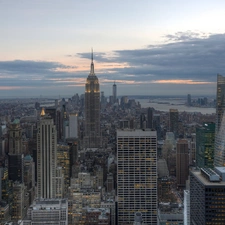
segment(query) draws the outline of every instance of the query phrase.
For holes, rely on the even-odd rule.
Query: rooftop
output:
[[[192,170],[191,172],[200,182],[206,186],[225,186],[225,181],[217,182],[212,182],[205,177],[204,176],[201,172],[200,170]]]

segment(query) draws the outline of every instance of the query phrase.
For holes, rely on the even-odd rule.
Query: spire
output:
[[[91,68],[90,75],[94,75],[94,69],[93,56],[93,49],[92,47],[91,58]]]
[[[45,112],[44,108],[42,108],[41,115],[41,116],[45,116]]]

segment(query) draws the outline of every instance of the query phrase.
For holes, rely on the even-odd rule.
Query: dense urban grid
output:
[[[7,99],[0,100],[1,135],[0,152],[0,224],[18,224],[29,225],[33,224],[70,225],[157,225],[202,225],[206,224],[225,225],[225,77],[217,74],[217,98],[211,100],[207,97],[195,98],[188,94],[185,102],[186,106],[203,108],[216,107],[216,113],[206,114],[199,112],[191,112],[179,111],[177,105],[172,105],[168,111],[161,111],[151,107],[142,107],[140,102],[128,96],[118,96],[116,82],[112,86],[112,96],[106,97],[100,90],[99,80],[95,73],[92,53],[90,73],[87,78],[85,86],[85,93],[80,95],[76,94],[70,98],[54,99],[47,98]],[[149,104],[156,101],[152,96],[146,96]]]

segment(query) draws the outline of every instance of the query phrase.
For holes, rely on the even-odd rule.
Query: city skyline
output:
[[[131,95],[135,94],[146,95],[185,95],[189,93],[196,95],[206,94],[215,96],[216,90],[216,77],[218,73],[223,75],[225,70],[223,63],[225,56],[223,49],[225,42],[225,29],[221,28],[220,22],[225,19],[223,11],[225,2],[219,0],[215,3],[210,1],[188,2],[183,3],[177,0],[152,2],[145,0],[141,2],[133,1],[119,1],[107,2],[100,0],[94,2],[84,1],[78,3],[58,0],[54,1],[50,0],[46,2],[23,0],[19,2],[1,1],[0,19],[5,22],[0,25],[2,33],[0,40],[2,53],[0,57],[0,96],[24,96],[55,95],[72,95],[76,93],[83,94],[86,77],[89,71],[89,66],[91,47],[94,47],[94,57],[96,73],[99,78],[101,89],[107,96],[111,95],[110,90],[115,80],[118,88],[118,95]]]

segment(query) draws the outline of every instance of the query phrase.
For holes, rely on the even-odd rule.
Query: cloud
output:
[[[94,52],[93,55],[94,60],[100,62],[113,62],[115,58],[110,54],[105,53],[101,52]],[[90,59],[91,59],[91,53],[76,53],[78,54],[74,55],[74,57],[78,57],[77,56],[81,58]]]
[[[110,73],[114,72],[114,77],[124,79],[124,75],[128,79],[136,81],[144,81],[148,82],[158,80],[192,80],[194,83],[199,84],[216,82],[216,73],[224,73],[225,69],[225,34],[215,34],[195,33],[189,32],[178,32],[173,35],[166,35],[169,40],[173,40],[173,42],[165,43],[158,45],[150,45],[145,48],[140,49],[120,50],[113,51],[114,57],[105,57],[104,54],[97,53],[103,57],[96,57],[97,63],[106,63],[122,64],[127,66],[115,68],[115,67],[110,69]],[[100,73],[103,74],[105,71],[105,77],[110,76],[106,69]],[[87,55],[83,53],[84,54],[78,54],[82,57],[87,57]]]
[[[26,60],[16,60],[12,61],[0,61],[0,71],[3,72],[12,72],[31,73],[39,73],[47,71],[55,70],[60,68],[61,69],[65,69],[76,68],[74,67],[69,66],[56,62],[38,61]]]
[[[208,38],[210,34],[205,33],[201,32],[195,32],[188,30],[190,31],[182,32],[177,32],[174,34],[170,34],[164,35],[164,37],[166,40],[167,41],[171,42],[171,41],[175,42],[182,41],[189,41],[199,39]]]
[[[106,91],[106,95],[111,95],[111,86],[114,81],[122,88],[117,91],[121,94],[147,94],[182,94],[186,95],[190,90],[192,93],[215,94],[216,90],[216,73],[225,74],[225,34],[208,34],[188,31],[186,32],[178,32],[174,34],[168,34],[164,36],[165,42],[159,45],[151,45],[138,49],[116,50],[109,52],[94,52],[95,72],[99,79],[101,86],[101,90]],[[50,92],[75,92],[75,88],[79,92],[84,93],[84,84],[89,73],[89,68],[91,56],[90,52],[76,53],[65,55],[75,61],[80,59],[88,59],[85,68],[81,65],[77,66],[70,66],[58,62],[22,60],[6,61],[0,61],[0,79],[2,91],[33,87],[38,92],[38,88],[45,89]]]
[[[24,60],[15,60],[13,61],[0,61],[0,80],[1,84],[0,91],[17,90],[28,90],[32,93],[38,93],[38,91],[40,95],[40,90],[43,90],[47,93],[54,91],[55,92],[59,91],[60,92],[67,87],[72,83],[77,86],[84,85],[86,76],[86,74],[81,72],[79,74],[75,74],[73,71],[77,67],[65,65],[57,62],[38,61]],[[72,72],[70,70],[72,69]]]

